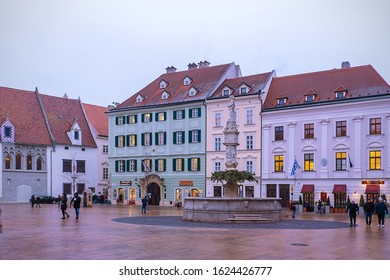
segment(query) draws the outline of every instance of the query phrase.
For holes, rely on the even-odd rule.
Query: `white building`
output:
[[[312,208],[319,199],[326,201],[329,196],[331,207],[344,208],[348,198],[358,203],[362,195],[365,202],[367,198],[375,199],[380,195],[390,196],[390,87],[372,66],[349,67],[349,63],[343,63],[344,67],[340,69],[275,78],[273,80],[263,110],[263,140],[262,197],[280,197],[285,200],[298,201],[300,196]],[[291,174],[295,159],[300,167],[295,170],[295,175]]]

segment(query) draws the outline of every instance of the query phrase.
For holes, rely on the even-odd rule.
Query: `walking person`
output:
[[[350,227],[355,226],[356,226],[356,214],[359,213],[359,208],[357,204],[356,205],[354,201],[351,201],[347,208],[347,212],[349,213],[350,221]]]
[[[63,193],[62,197],[61,198],[61,209],[63,217],[60,219],[65,219],[65,215],[68,219],[70,215],[66,212],[67,206],[67,197],[66,193]]]
[[[142,200],[142,206],[141,213],[146,213],[147,202],[148,200],[146,195]]]
[[[386,205],[384,202],[382,197],[379,197],[378,200],[377,204],[375,206],[375,211],[378,217],[378,227],[381,228],[379,227],[385,228],[384,222],[385,216],[386,215],[388,215],[388,210]]]
[[[41,208],[40,202],[40,198],[38,195],[35,200],[36,208],[39,208],[37,207]]]
[[[296,207],[295,204],[291,204],[292,216],[292,218],[295,218],[296,211]]]
[[[33,209],[36,201],[35,198],[35,195],[32,195],[30,200],[31,204],[31,206]]]
[[[375,209],[375,204],[370,200],[372,199],[368,199],[366,203],[365,203],[363,207],[364,209],[365,215],[366,225],[371,225],[372,220],[372,216]]]
[[[79,196],[77,192],[76,192],[70,203],[70,209],[73,202],[73,206],[75,210],[76,218],[77,219],[79,219],[80,207],[81,202],[81,198]]]

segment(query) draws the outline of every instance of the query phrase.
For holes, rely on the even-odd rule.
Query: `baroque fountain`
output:
[[[223,183],[224,193],[222,197],[190,197],[185,199],[184,206],[183,219],[190,221],[217,222],[275,222],[281,220],[281,208],[280,199],[276,198],[252,198],[239,196],[239,184],[245,181],[256,181],[254,175],[245,171],[239,171],[236,169],[238,164],[236,159],[239,133],[236,121],[235,103],[234,96],[230,96],[229,107],[229,111],[230,115],[224,130],[224,144],[226,147],[226,170],[213,173],[211,179]]]

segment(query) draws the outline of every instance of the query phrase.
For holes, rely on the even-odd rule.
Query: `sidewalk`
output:
[[[3,234],[0,234],[0,260],[151,260],[155,259],[166,260],[254,260],[258,259],[279,260],[344,260],[359,259],[386,260],[390,259],[390,235],[390,221],[386,219],[388,228],[378,229],[376,216],[373,217],[373,224],[366,227],[363,214],[358,215],[357,227],[349,227],[349,218],[347,214],[331,214],[297,213],[297,219],[286,218],[280,223],[264,225],[229,225],[225,226],[188,222],[184,222],[179,218],[182,214],[182,208],[170,207],[150,207],[146,214],[141,215],[140,206],[95,205],[91,208],[81,208],[79,221],[75,219],[74,208],[68,209],[72,217],[61,221],[61,212],[56,205],[48,205],[42,204],[42,208],[33,208],[28,204],[2,204],[3,220]]]

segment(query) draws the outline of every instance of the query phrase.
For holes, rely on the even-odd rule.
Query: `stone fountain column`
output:
[[[233,95],[230,95],[229,99],[229,105],[228,105],[230,116],[227,122],[226,126],[224,130],[224,143],[223,143],[226,147],[226,161],[225,163],[226,171],[232,170],[236,170],[238,164],[236,160],[237,148],[238,144],[238,137],[239,133],[237,127],[236,120],[235,103],[235,99]],[[222,186],[224,186],[224,197],[239,197],[239,186],[234,182],[228,182]]]

